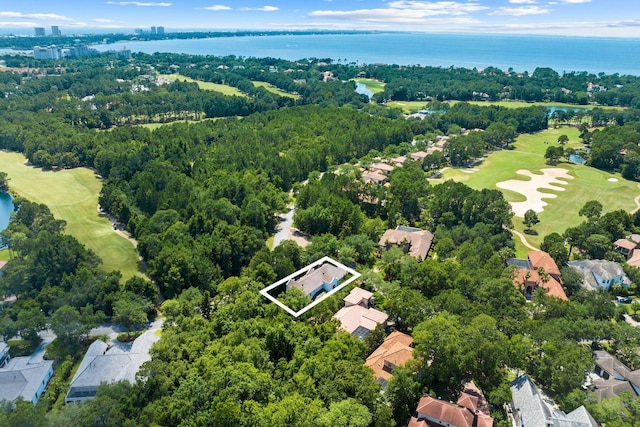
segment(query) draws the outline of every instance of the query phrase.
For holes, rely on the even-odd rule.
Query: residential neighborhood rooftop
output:
[[[20,397],[35,404],[42,394],[50,378],[53,371],[53,361],[48,360],[44,360],[40,357],[24,356],[26,357],[14,357],[2,368],[0,368],[0,401],[5,400],[12,402]]]
[[[151,346],[160,338],[152,331],[147,331],[134,341],[129,349],[114,346],[110,348],[104,341],[96,340],[90,345],[70,385],[70,389],[65,399],[66,403],[78,401],[94,397],[99,384],[121,381],[135,382],[137,372],[144,362],[151,360],[149,352]]]
[[[429,231],[408,227],[398,227],[395,229],[386,230],[379,240],[379,245],[383,247],[387,247],[391,245],[396,245],[400,246],[413,257],[423,260],[426,259],[428,253],[431,247],[434,235]]]
[[[413,343],[413,339],[411,336],[398,331],[393,331],[384,341],[366,360],[365,365],[369,367],[374,371],[374,375],[377,380],[385,384],[391,379],[393,369],[404,365],[405,363],[413,358],[413,348],[409,346]]]

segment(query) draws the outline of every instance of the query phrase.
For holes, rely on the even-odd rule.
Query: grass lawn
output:
[[[83,244],[95,252],[102,259],[104,271],[121,270],[124,281],[134,275],[142,275],[138,269],[138,257],[132,243],[115,233],[108,218],[99,216],[97,209],[99,193],[102,185],[100,180],[91,169],[79,168],[53,172],[27,166],[23,154],[0,151],[0,171],[6,172],[10,178],[9,185],[11,191],[31,201],[47,205],[55,217],[67,221],[66,232],[75,237]]]
[[[361,83],[365,85],[367,89],[374,93],[374,94],[379,93],[384,91],[385,83],[375,79],[361,78],[355,78],[354,81]]]
[[[640,193],[638,183],[625,180],[618,174],[612,174],[579,164],[561,163],[556,167],[567,169],[574,179],[568,181],[564,191],[542,190],[544,192],[558,195],[556,199],[544,199],[548,204],[538,216],[541,222],[532,228],[538,232],[537,236],[525,236],[532,245],[538,247],[544,236],[553,232],[563,233],[566,228],[580,224],[585,219],[577,214],[579,210],[588,200],[597,200],[604,206],[605,212],[621,209],[628,211],[634,210],[637,206],[634,200]],[[551,129],[534,134],[527,134],[519,136],[515,144],[515,150],[505,150],[492,153],[485,158],[474,173],[467,173],[470,169],[456,168],[449,168],[443,171],[443,177],[438,180],[431,180],[433,184],[450,179],[464,183],[475,189],[496,188],[496,183],[512,179],[526,179],[514,172],[520,169],[527,169],[534,173],[540,173],[540,169],[553,167],[545,164],[544,155],[547,147],[557,144],[558,135],[566,134],[570,139],[567,147],[580,148],[577,128],[565,127],[557,129]],[[524,195],[503,190],[506,200],[511,202],[524,201]],[[522,224],[522,218],[514,217],[514,228],[522,233],[526,227]],[[527,251],[516,237],[517,247],[520,254]],[[608,178],[616,178],[618,182],[609,182]]]
[[[577,110],[581,109],[594,108],[596,105],[581,105],[553,102],[533,102],[511,101],[498,101],[494,102],[484,101],[466,101],[470,104],[482,106],[498,106],[508,108],[522,108],[534,106],[539,106],[565,108],[573,109]],[[392,101],[386,103],[387,106],[400,108],[407,114],[415,112],[426,107],[427,101]],[[623,110],[625,107],[617,107],[601,106],[600,108],[611,110]],[[461,101],[450,100],[446,103],[454,104]]]
[[[489,101],[468,101],[469,104],[484,106],[499,106],[507,108],[522,108],[534,106],[555,107],[572,109],[576,110],[593,108],[597,105],[581,105],[557,102],[535,102],[513,101],[497,101],[493,102]],[[625,107],[621,107],[599,106],[603,109],[616,110],[623,110]],[[454,103],[459,101],[449,101],[447,102]]]
[[[404,113],[408,114],[413,113],[426,107],[427,101],[391,101],[384,104],[389,107],[393,107],[402,109]]]
[[[227,85],[201,81],[192,79],[188,77],[177,74],[172,74],[168,75],[160,75],[157,77],[173,80],[183,80],[189,82],[193,82],[197,83],[200,89],[214,91],[222,93],[223,95],[247,97],[247,95],[242,92],[238,89],[234,87]]]
[[[289,93],[278,88],[268,83],[264,82],[256,81],[252,81],[252,84],[256,87],[262,87],[269,92],[275,94],[279,96],[291,98],[296,100],[300,98],[300,96],[296,94]]]

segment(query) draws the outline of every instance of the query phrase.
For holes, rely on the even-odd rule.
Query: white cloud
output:
[[[259,8],[250,8],[246,7],[241,10],[248,11],[260,11],[269,12],[278,11],[279,9],[278,7],[272,6],[267,5]]]
[[[203,9],[211,11],[220,11],[231,10],[232,8],[228,6],[224,5],[213,5],[211,6],[203,7]]]
[[[68,17],[56,14],[48,13],[26,13],[7,11],[0,11],[0,17],[11,18],[25,19],[48,20],[68,21],[72,21],[73,19]]]
[[[38,25],[34,22],[16,21],[0,21],[0,27],[5,27],[14,28],[18,27],[23,28],[21,27],[27,28],[36,26]]]
[[[562,0],[562,3],[569,4],[573,4],[588,3],[592,1],[593,0]]]
[[[509,3],[516,4],[535,4],[538,3],[534,0],[509,0]]]
[[[148,7],[168,7],[172,6],[172,3],[163,2],[157,3],[148,2],[130,1],[122,1],[118,2],[112,1],[107,1],[106,3],[111,5],[128,6],[133,5],[131,6]]]
[[[98,18],[94,18],[90,20],[93,22],[106,24],[110,23],[113,23],[114,21],[110,19]]]
[[[494,11],[489,14],[492,15],[516,16],[520,16],[546,14],[550,12],[550,9],[542,8],[538,6],[526,6],[524,7],[501,7]]]
[[[310,12],[308,16],[365,22],[394,23],[434,23],[433,17],[447,18],[451,24],[467,24],[477,22],[468,16],[475,12],[479,12],[490,8],[475,2],[460,3],[462,2],[446,1],[433,2],[425,1],[397,0],[389,2],[384,8],[360,9],[347,11],[339,10],[318,10]]]

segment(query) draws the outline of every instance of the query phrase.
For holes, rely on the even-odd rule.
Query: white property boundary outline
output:
[[[260,292],[262,295],[296,318],[342,289],[349,284],[359,278],[361,274],[354,270],[338,262],[327,256],[322,258],[291,274],[267,287],[263,288]],[[312,269],[325,263],[329,263],[344,270],[352,275],[349,279],[340,284],[340,285],[296,312],[269,294],[269,291],[274,289],[293,278],[298,277]]]

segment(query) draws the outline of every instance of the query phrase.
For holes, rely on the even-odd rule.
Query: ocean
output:
[[[532,72],[538,67],[549,67],[560,73],[574,71],[579,72],[640,75],[640,38],[573,37],[557,36],[451,34],[411,33],[375,33],[371,34],[332,34],[232,37],[182,40],[140,41],[94,46],[97,50],[121,49],[125,47],[135,52],[153,53],[160,52],[223,56],[232,55],[240,57],[268,57],[296,60],[307,58],[326,58],[346,63],[367,64],[382,63],[386,64],[476,68],[481,69],[491,66],[504,70],[511,68],[518,72]]]

